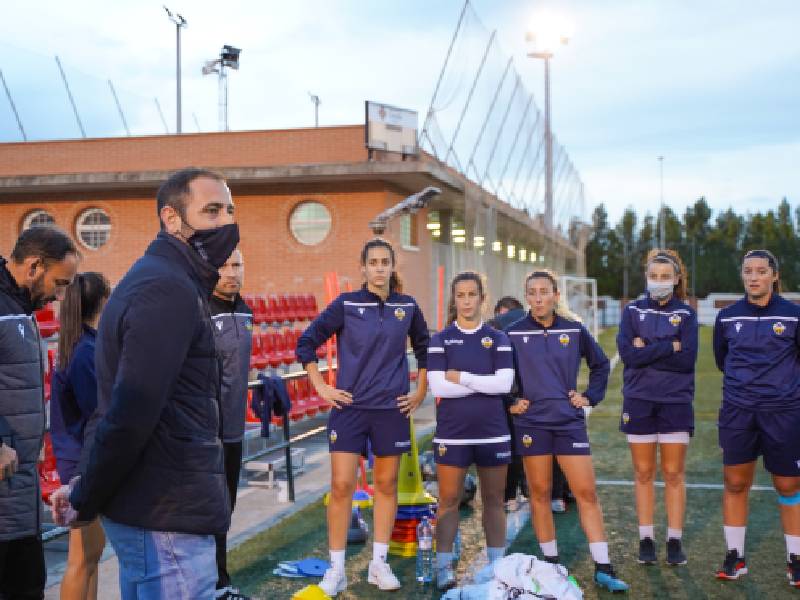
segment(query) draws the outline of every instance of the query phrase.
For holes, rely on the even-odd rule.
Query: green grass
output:
[[[674,569],[660,564],[647,568],[637,565],[638,535],[632,487],[601,486],[598,491],[603,505],[612,558],[619,574],[632,585],[631,598],[779,598],[795,596],[785,582],[784,544],[775,496],[773,492],[752,492],[747,542],[749,575],[737,582],[719,582],[712,577],[724,554],[721,520],[721,490],[689,489],[684,541],[690,564]],[[313,555],[326,558],[325,513],[321,502],[307,508],[230,552],[229,563],[235,582],[257,598],[283,599],[312,581],[279,579],[270,574],[279,561]],[[688,451],[687,482],[721,483],[721,453],[717,445],[716,416],[721,396],[721,378],[712,359],[710,328],[701,328],[696,385],[696,432]],[[622,365],[618,365],[611,377],[606,398],[593,412],[588,423],[598,479],[632,479],[632,470],[626,440],[618,429],[621,401]],[[391,597],[366,584],[366,568],[371,556],[371,544],[348,548],[348,591],[338,597],[344,600],[388,597],[415,599],[439,598],[431,589],[421,589],[413,582],[414,560],[390,558],[395,572],[404,584],[403,590]],[[561,557],[584,588],[586,599],[611,597],[599,592],[590,584],[594,566],[573,504],[566,514],[555,516]],[[461,528],[464,552],[458,569],[461,577],[483,545],[478,501],[474,509],[462,511]],[[527,526],[513,543],[509,552],[539,553],[532,527]],[[664,556],[663,540],[666,528],[661,488],[657,488],[656,528],[660,559]],[[615,354],[615,330],[605,330],[598,340],[610,357]],[[756,484],[769,485],[770,480],[759,466]]]

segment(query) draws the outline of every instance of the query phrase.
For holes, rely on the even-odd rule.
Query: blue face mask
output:
[[[651,298],[655,300],[664,300],[672,294],[674,289],[674,282],[664,282],[649,280],[648,278],[647,285],[647,290]]]
[[[217,270],[222,267],[238,245],[240,240],[238,224],[232,223],[216,228],[197,230],[187,239],[189,244],[200,256]]]

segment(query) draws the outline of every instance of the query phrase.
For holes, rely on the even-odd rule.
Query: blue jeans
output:
[[[201,535],[155,531],[124,525],[103,517],[102,521],[105,532],[114,549],[119,561],[119,581],[122,600],[210,600],[214,598],[217,576],[215,557],[215,541],[213,535]]]

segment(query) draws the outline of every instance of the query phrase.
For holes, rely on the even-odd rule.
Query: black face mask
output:
[[[190,246],[195,249],[202,259],[206,261],[216,269],[221,268],[226,262],[239,243],[240,239],[238,225],[234,223],[216,228],[197,230],[187,239]]]

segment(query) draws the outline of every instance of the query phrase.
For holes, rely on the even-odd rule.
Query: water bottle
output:
[[[431,523],[427,517],[423,517],[417,527],[417,537],[418,547],[416,561],[416,578],[417,582],[424,584],[433,582],[433,545],[434,529]]]
[[[460,531],[460,529],[457,529],[456,534],[454,541],[453,548],[453,557],[455,561],[459,560],[461,552],[462,546]]]

